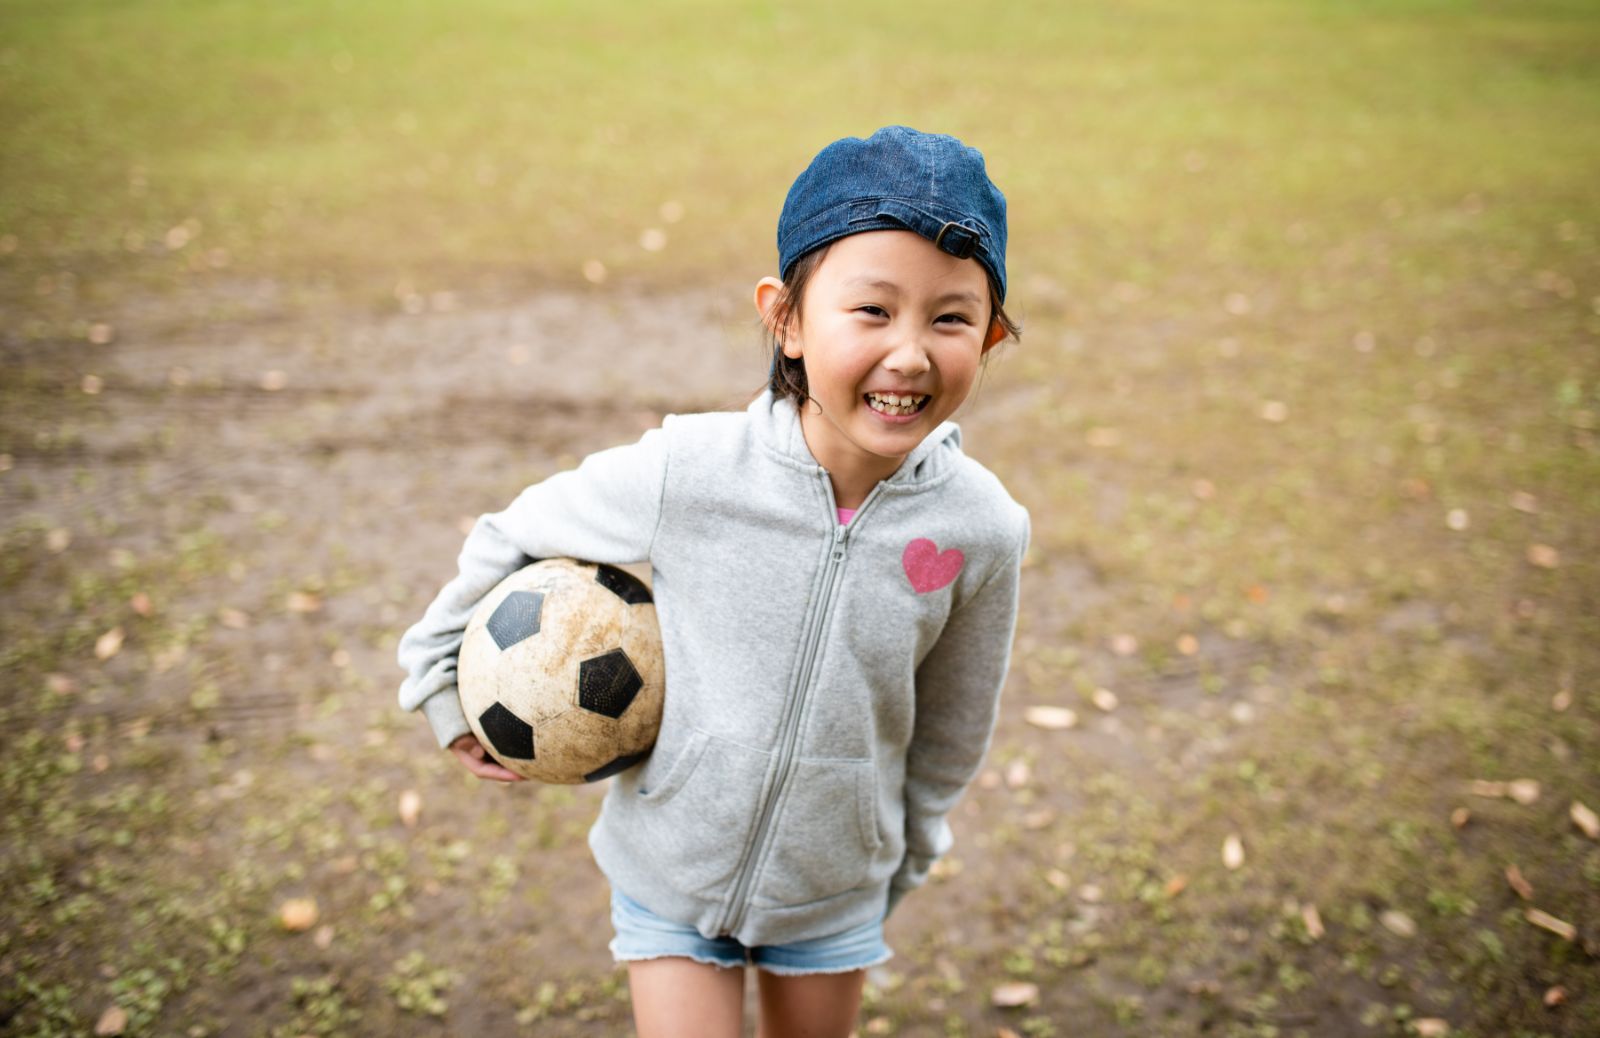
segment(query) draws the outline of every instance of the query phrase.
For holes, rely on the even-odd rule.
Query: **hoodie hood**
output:
[[[768,387],[746,409],[758,442],[779,460],[808,473],[823,471],[805,441],[797,408],[789,397],[777,395]],[[897,470],[884,483],[891,488],[909,488],[935,484],[952,475],[961,453],[961,431],[957,424],[948,420],[941,423],[909,453]]]

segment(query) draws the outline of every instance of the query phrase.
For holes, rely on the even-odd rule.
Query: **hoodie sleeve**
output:
[[[1014,549],[978,590],[951,615],[938,641],[916,671],[916,702],[913,735],[907,758],[905,832],[907,853],[891,883],[889,905],[890,911],[904,894],[925,883],[931,864],[948,851],[954,842],[947,816],[978,771],[992,739],[1016,621],[1021,560],[1029,538],[1029,520],[1023,511],[1018,539]]]
[[[401,637],[397,657],[407,675],[398,691],[401,708],[422,711],[442,748],[470,730],[456,692],[456,663],[465,628],[479,602],[504,578],[534,559],[564,556],[619,565],[648,560],[661,512],[668,458],[666,424],[645,434],[637,443],[596,452],[576,467],[525,489],[504,511],[482,515],[467,538],[458,559],[459,572],[437,595],[421,619]]]

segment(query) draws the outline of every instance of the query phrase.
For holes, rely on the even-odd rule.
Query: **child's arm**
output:
[[[479,602],[505,577],[536,558],[567,557],[616,564],[648,560],[660,514],[667,462],[667,426],[647,432],[637,443],[591,454],[577,469],[562,472],[524,490],[504,511],[479,517],[458,558],[459,574],[442,588],[421,619],[401,637],[397,660],[408,673],[398,692],[401,708],[423,712],[441,747],[451,748],[471,731],[456,694],[456,663],[465,628]],[[499,778],[467,764],[480,777]]]
[[[917,669],[915,723],[908,755],[905,790],[906,855],[890,886],[889,911],[906,893],[925,883],[930,865],[952,847],[953,836],[946,818],[978,771],[992,738],[1017,615],[1020,563],[1029,535],[1028,517],[1023,513],[1016,549],[948,619],[938,641]]]

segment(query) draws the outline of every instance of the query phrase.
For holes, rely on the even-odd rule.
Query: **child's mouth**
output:
[[[916,413],[923,409],[931,399],[931,395],[902,395],[879,393],[865,393],[864,398],[870,408],[880,413],[893,416],[908,416]]]

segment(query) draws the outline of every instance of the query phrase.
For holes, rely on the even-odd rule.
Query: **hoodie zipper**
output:
[[[777,801],[787,781],[799,732],[798,718],[810,689],[816,659],[831,610],[837,576],[846,557],[849,531],[856,526],[878,493],[880,485],[875,485],[848,524],[839,524],[829,476],[824,471],[821,476],[826,494],[830,518],[833,523],[829,553],[824,565],[819,603],[806,634],[799,675],[785,715],[777,777],[763,803],[756,833],[739,865],[738,878],[731,904],[732,916],[717,932],[731,935],[737,932],[747,913],[750,882],[768,834]]]

